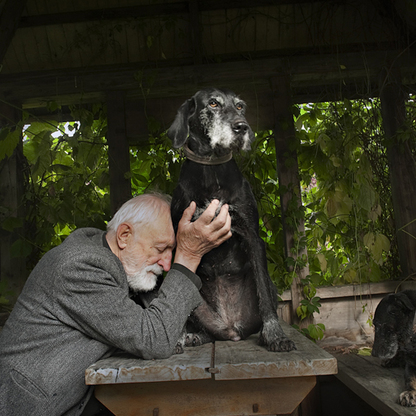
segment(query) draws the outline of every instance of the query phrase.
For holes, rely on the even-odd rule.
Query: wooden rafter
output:
[[[22,13],[26,5],[27,0],[6,0],[0,16],[0,66],[16,31],[17,30]]]
[[[322,89],[326,85],[338,85],[341,74],[343,80],[360,83],[378,79],[379,69],[389,61],[400,62],[405,85],[407,77],[410,83],[415,75],[415,59],[408,55],[398,56],[397,52],[368,52],[363,56],[354,52],[336,55],[303,55],[270,59],[254,60],[244,66],[239,62],[227,62],[194,66],[191,61],[185,65],[149,67],[144,71],[144,78],[151,75],[158,80],[149,91],[149,98],[156,98],[182,95],[186,93],[191,94],[195,89],[195,78],[197,77],[200,86],[212,83],[212,74],[215,73],[216,84],[227,85],[231,88],[242,90],[242,85],[256,74],[256,88],[269,90],[269,79],[279,72],[289,69],[292,77],[292,87],[301,89],[313,87]],[[0,96],[7,101],[22,100],[26,108],[38,107],[50,100],[60,99],[62,104],[72,104],[71,97],[82,93],[84,102],[103,100],[105,92],[115,88],[127,91],[127,98],[135,98],[142,95],[135,78],[136,66],[118,66],[116,72],[112,66],[34,72],[25,74],[24,79],[19,75],[3,75],[0,87]],[[340,75],[340,63],[345,67]],[[172,84],[172,78],[177,81]]]
[[[410,20],[415,16],[415,13],[409,15],[400,13],[398,9],[399,5],[397,4],[404,3],[400,1],[384,0],[378,0],[380,5],[379,10],[383,13],[386,18],[390,19],[398,34],[398,36],[402,41],[404,45],[408,44],[412,47],[416,47],[416,32],[414,22],[412,27]],[[404,11],[408,9],[405,4]]]
[[[71,12],[46,14],[31,16],[23,16],[19,23],[19,28],[53,25],[79,23],[92,21],[124,19],[140,18],[165,15],[169,15],[189,13],[191,9],[196,7],[200,11],[210,11],[224,9],[249,8],[253,6],[253,2],[248,0],[235,1],[233,0],[227,0],[223,1],[219,0],[190,0],[173,3],[155,4],[114,8],[102,8]],[[260,0],[255,2],[255,7],[280,4],[307,3],[314,3],[322,0],[282,0],[278,1],[266,0]]]

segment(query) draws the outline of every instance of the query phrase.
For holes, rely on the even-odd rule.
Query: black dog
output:
[[[386,366],[400,365],[404,358],[405,372],[405,390],[399,396],[399,403],[403,406],[416,406],[416,339],[413,333],[413,324],[416,308],[416,291],[407,290],[394,294],[390,294],[383,298],[376,309],[373,322],[375,329],[375,335],[372,355],[386,361]]]
[[[205,303],[196,309],[191,317],[194,333],[187,334],[186,345],[198,345],[215,340],[241,340],[261,330],[259,342],[272,351],[290,351],[296,348],[294,343],[286,337],[279,323],[277,315],[277,291],[268,274],[266,259],[265,246],[258,233],[259,220],[256,201],[248,183],[243,177],[232,157],[232,151],[248,150],[255,137],[244,116],[246,104],[233,93],[212,88],[198,92],[181,106],[173,123],[168,132],[168,136],[172,141],[175,148],[184,147],[186,159],[182,167],[178,185],[173,194],[172,207],[172,217],[175,230],[184,210],[192,201],[196,201],[198,213],[202,213],[212,199],[218,199],[221,204],[228,204],[232,222],[232,237],[220,246],[204,256],[197,271],[203,283],[201,291]]]

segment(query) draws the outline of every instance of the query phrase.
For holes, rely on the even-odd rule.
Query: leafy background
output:
[[[305,220],[305,235],[298,236],[297,247],[307,247],[308,257],[300,260],[308,263],[310,274],[303,282],[305,299],[298,309],[298,314],[304,318],[319,310],[319,300],[316,296],[316,286],[371,282],[400,278],[400,275],[384,135],[381,122],[380,104],[377,99],[298,105],[293,108],[303,205],[300,209],[294,205],[290,210],[288,221]],[[69,233],[78,227],[90,226],[103,228],[110,217],[108,164],[106,134],[107,128],[106,109],[98,104],[91,108],[73,107],[71,111],[74,122],[62,123],[38,121],[27,124],[24,113],[21,123],[13,129],[3,129],[0,133],[0,160],[10,155],[18,143],[20,130],[24,128],[22,165],[25,189],[23,198],[24,216],[15,218],[2,207],[0,227],[7,232],[23,232],[11,248],[13,256],[26,256],[29,271],[44,253],[64,240]],[[294,274],[288,272],[289,266],[300,266],[293,258],[284,256],[276,161],[273,131],[256,132],[256,141],[251,152],[235,155],[238,164],[251,185],[258,202],[261,236],[266,241],[269,272],[280,292],[290,287]],[[146,145],[130,147],[131,182],[134,195],[153,189],[171,194],[177,181],[183,156],[172,148],[166,135],[151,135]],[[414,97],[410,97],[407,106],[410,131],[397,138],[415,144],[414,125],[415,116]],[[4,298],[7,288],[2,281],[0,295]],[[157,122],[149,119],[149,126],[157,127]],[[53,103],[50,110],[57,109]]]

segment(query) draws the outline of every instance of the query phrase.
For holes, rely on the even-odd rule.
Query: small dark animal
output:
[[[408,290],[394,294],[390,294],[383,298],[376,309],[373,322],[375,329],[375,335],[372,355],[386,361],[387,366],[398,364],[404,359],[405,370],[404,374],[405,382],[405,390],[400,395],[398,401],[402,406],[416,406],[416,337],[413,331],[413,324],[416,308],[416,291],[412,290]]]
[[[212,199],[219,199],[220,205],[228,204],[232,222],[232,237],[220,246],[204,256],[197,271],[203,283],[201,293],[205,302],[190,315],[193,331],[187,334],[185,345],[198,345],[215,340],[240,340],[260,331],[259,343],[266,346],[270,351],[290,351],[296,348],[294,343],[286,337],[279,323],[277,315],[277,291],[268,274],[264,244],[258,233],[259,220],[256,201],[248,183],[242,175],[232,157],[232,151],[249,150],[255,137],[245,118],[246,104],[232,92],[210,88],[198,92],[181,106],[173,123],[167,132],[175,148],[183,147],[187,158],[182,167],[178,184],[174,192],[171,211],[175,230],[184,210],[194,201],[198,204],[195,218],[203,212]]]

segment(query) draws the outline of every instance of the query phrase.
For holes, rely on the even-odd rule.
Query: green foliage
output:
[[[378,101],[345,101],[334,103],[323,103],[299,107],[299,115],[295,123],[301,143],[299,154],[300,172],[303,184],[303,200],[307,210],[306,223],[310,274],[309,283],[316,286],[321,285],[372,282],[399,277],[397,247],[394,237],[393,216],[386,154],[382,142],[381,117]]]
[[[171,144],[165,133],[158,136],[149,135],[149,142],[139,146],[131,147],[130,152],[130,166],[132,190],[135,195],[141,194],[148,191],[156,191],[172,195],[175,186],[178,180],[182,158],[179,152],[172,149]]]
[[[305,221],[305,233],[294,235],[294,251],[285,257],[283,246],[283,234],[273,131],[257,132],[252,151],[233,155],[251,185],[258,204],[261,236],[266,244],[269,274],[280,291],[288,289],[300,267],[309,266],[310,275],[301,282],[305,296],[298,307],[298,315],[303,319],[319,312],[320,300],[316,295],[316,288],[325,285],[372,282],[400,277],[387,158],[378,100],[345,101],[294,106],[294,119],[297,137],[297,149],[303,204],[299,209],[295,193],[290,203],[286,221],[294,230],[301,221]],[[76,227],[90,226],[104,228],[109,216],[109,182],[107,154],[105,109],[97,105],[90,109],[72,107],[72,122],[62,123],[40,121],[32,122],[24,129],[23,152],[26,160],[22,166],[25,178],[24,218],[15,217],[1,207],[1,232],[21,234],[11,248],[12,254],[29,258],[29,266],[33,266],[44,252],[61,242]],[[130,176],[134,195],[153,190],[171,194],[177,182],[183,157],[181,153],[172,149],[166,134],[156,134],[160,129],[159,122],[149,117],[149,141],[130,148]],[[23,125],[23,120],[19,125],[0,130],[0,160],[11,155],[18,142],[19,132]],[[410,149],[416,149],[414,130],[415,111],[412,98],[408,103],[409,130],[401,133],[397,140],[406,141]],[[323,325],[311,325],[301,330],[313,339],[319,339],[324,329]],[[138,73],[137,79],[145,94],[154,81]],[[307,247],[307,256],[298,256],[299,250]],[[287,164],[295,162],[288,158]]]
[[[9,298],[10,297],[15,295],[12,290],[9,289],[9,284],[7,280],[5,279],[1,279],[0,282],[0,312],[10,312],[12,308]]]
[[[22,202],[25,214],[24,219],[6,215],[1,222],[1,227],[4,231],[19,233],[21,238],[15,241],[11,248],[11,254],[16,257],[27,257],[29,269],[35,265],[44,252],[61,243],[70,232],[78,227],[89,226],[104,227],[109,214],[107,145],[105,140],[106,128],[106,116],[101,106],[95,106],[90,110],[72,107],[72,117],[82,122],[61,123],[40,121],[32,122],[24,127],[23,143],[25,188]],[[6,138],[15,144],[14,136],[17,130],[13,130]]]
[[[319,340],[323,338],[325,329],[325,325],[321,323],[317,324],[310,324],[306,327],[304,328],[300,328],[297,324],[292,326],[307,337],[314,341],[315,341]]]

